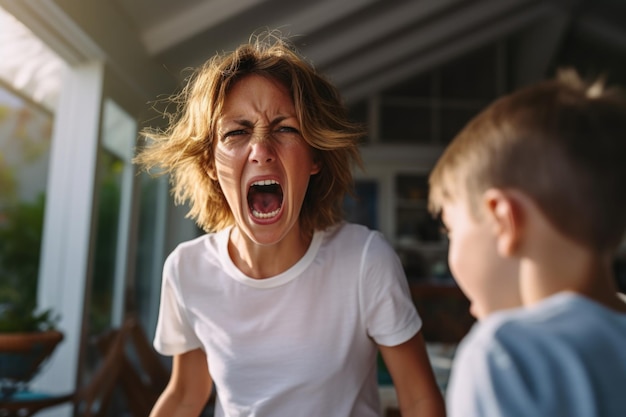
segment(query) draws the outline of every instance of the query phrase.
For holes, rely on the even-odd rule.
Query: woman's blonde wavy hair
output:
[[[147,140],[144,146],[140,148],[134,161],[155,175],[169,174],[176,204],[190,203],[189,214],[205,232],[220,230],[234,222],[234,218],[217,181],[210,179],[207,173],[214,165],[214,143],[216,139],[216,122],[220,116],[226,96],[236,82],[247,75],[256,74],[276,80],[281,83],[290,91],[300,124],[302,137],[313,149],[315,159],[321,163],[322,170],[311,178],[300,215],[301,227],[309,233],[316,229],[323,229],[340,221],[343,216],[342,204],[345,193],[351,193],[353,185],[352,169],[354,163],[362,167],[357,143],[364,134],[363,127],[350,121],[337,89],[300,56],[291,42],[279,33],[266,31],[252,36],[250,42],[239,46],[234,52],[216,54],[190,76],[181,92],[167,99],[176,105],[176,112],[169,114],[170,124],[165,130],[145,129],[142,133]]]

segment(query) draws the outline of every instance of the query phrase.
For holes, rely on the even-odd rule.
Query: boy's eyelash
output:
[[[449,234],[449,230],[448,228],[443,221],[442,214],[443,213],[439,213],[436,217],[436,219],[438,226],[439,232],[443,235],[447,235]]]

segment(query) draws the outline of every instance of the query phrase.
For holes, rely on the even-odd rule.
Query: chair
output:
[[[124,345],[127,335],[130,331],[130,326],[126,324],[120,329],[113,329],[97,337],[95,341],[103,357],[102,361],[85,385],[78,389],[72,400],[74,404],[74,417],[102,417],[106,416],[117,381],[124,366]],[[106,349],[101,348],[102,340],[107,340]]]
[[[121,388],[128,411],[134,417],[148,417],[154,405],[170,380],[170,371],[163,362],[161,357],[153,347],[141,325],[134,315],[130,315],[125,319],[122,329],[126,332],[122,337],[123,346],[120,360],[121,366],[116,375],[117,379],[116,383]],[[119,339],[119,331],[114,330],[99,339],[97,345],[102,354],[111,350],[111,344]],[[214,391],[207,404],[207,411],[213,408],[216,399]]]
[[[169,381],[170,372],[166,367],[150,343],[143,328],[134,316],[129,316],[125,321],[123,326],[127,331],[123,341],[123,349],[121,359],[122,366],[118,375],[118,383],[122,390],[130,413],[135,417],[147,417],[155,403]],[[103,352],[109,350],[117,335],[113,332],[99,340],[98,347]],[[130,358],[131,349],[135,354],[135,358]]]

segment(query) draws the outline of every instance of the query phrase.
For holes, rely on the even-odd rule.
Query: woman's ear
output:
[[[213,164],[207,164],[205,168],[205,171],[210,179],[215,181],[219,180],[218,179],[215,168]]]
[[[310,174],[310,175],[314,175],[319,173],[321,170],[321,164],[319,161],[315,161],[313,164]]]
[[[211,151],[213,145],[209,142],[203,153],[201,161],[203,167],[205,172],[210,179],[214,181],[218,180],[217,172],[216,172],[214,160],[213,158],[214,152]]]
[[[497,242],[497,249],[499,254],[504,257],[509,257],[514,255],[519,247],[522,231],[523,219],[521,206],[513,193],[505,190],[493,188],[486,191],[483,200],[488,218],[492,221]]]
[[[313,158],[313,162],[311,170],[310,175],[314,175],[319,173],[321,171],[322,163],[321,159],[318,155],[314,154]]]

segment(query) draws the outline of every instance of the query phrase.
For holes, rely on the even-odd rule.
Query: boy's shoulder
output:
[[[575,416],[588,416],[592,415],[621,416],[626,408],[626,397],[621,394],[626,381],[626,314],[620,314],[584,297],[570,293],[559,293],[532,306],[497,312],[479,321],[462,342],[455,356],[449,388],[448,402],[459,414],[450,415],[480,415],[466,410],[472,407],[485,411],[483,407],[500,410],[500,415],[514,416],[523,415],[550,415],[549,410],[561,409],[562,415]]]
[[[554,410],[559,410],[559,415],[576,416],[623,416],[626,409],[626,397],[622,394],[626,379],[626,314],[620,314],[581,296],[569,293],[559,293],[532,306],[497,312],[481,320],[461,343],[455,355],[447,396],[450,414],[466,416],[491,415],[523,416],[554,415]]]
[[[559,361],[567,351],[575,351],[582,355],[590,354],[600,344],[617,345],[618,342],[626,347],[626,315],[609,309],[585,297],[570,292],[560,292],[534,305],[496,312],[477,323],[463,342],[472,351],[481,351],[486,355],[499,355],[505,353],[511,360],[538,364],[538,357]]]

